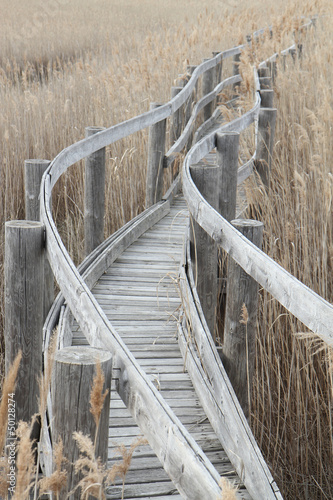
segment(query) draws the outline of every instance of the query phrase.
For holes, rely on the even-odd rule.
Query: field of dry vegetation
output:
[[[320,14],[315,33],[304,40],[302,60],[288,61],[286,71],[278,71],[275,104],[278,110],[272,177],[272,189],[268,197],[256,179],[248,181],[249,215],[265,223],[264,250],[284,267],[327,300],[333,303],[333,230],[332,226],[333,162],[333,68],[332,3],[325,0],[305,3],[288,0],[238,0],[212,0],[205,3],[200,0],[51,0],[11,1],[0,0],[1,19],[5,21],[0,32],[0,219],[1,223],[0,244],[0,354],[3,368],[4,350],[2,336],[4,320],[3,264],[5,220],[24,218],[24,160],[30,158],[52,159],[65,147],[82,138],[86,126],[110,126],[149,109],[149,102],[170,100],[170,88],[180,73],[184,73],[187,64],[197,64],[214,51],[221,51],[243,42],[246,34],[272,23],[276,37],[267,43],[268,55],[291,44],[294,25],[290,19]],[[290,499],[328,499],[333,497],[333,352],[312,336],[268,294],[261,292],[254,395],[251,410],[251,426],[285,498]],[[147,130],[120,142],[107,149],[107,170],[105,236],[109,235],[142,210],[145,205]],[[65,243],[76,263],[83,259],[83,165],[78,164],[62,177],[53,199],[55,219]],[[265,54],[245,53],[240,67],[246,79],[249,74],[249,66]]]

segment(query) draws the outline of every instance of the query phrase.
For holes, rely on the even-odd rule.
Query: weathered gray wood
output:
[[[261,91],[260,89],[261,107],[266,108],[273,108],[274,95],[274,91],[270,89],[262,89]]]
[[[64,446],[64,455],[69,460],[68,469],[68,492],[78,483],[78,477],[74,472],[73,464],[79,457],[79,448],[73,437],[73,432],[81,432],[85,435],[89,436],[94,444],[97,432],[96,449],[95,455],[106,462],[108,455],[109,416],[112,362],[111,353],[90,347],[79,347],[75,346],[59,350],[55,354],[51,388],[52,398],[53,418],[51,425],[53,443],[57,443],[60,438]],[[99,426],[97,430],[93,415],[89,412],[89,404],[92,384],[96,371],[96,363],[99,359],[105,380],[102,392],[108,391],[101,414]],[[70,498],[77,499],[81,498],[81,492],[79,490]]]
[[[163,160],[165,152],[166,132],[166,119],[165,119],[151,126],[149,129],[148,152],[148,160],[146,182],[146,209],[162,199],[163,189]],[[161,104],[155,103],[151,103],[150,108],[151,110],[161,106]]]
[[[84,217],[85,241],[85,255],[89,255],[104,239],[104,222],[105,200],[105,147],[86,157],[85,164],[85,182]],[[86,127],[86,137],[89,137],[106,129],[103,127]]]
[[[215,338],[217,295],[217,246],[214,240],[193,220],[191,224],[191,245],[192,257],[195,261],[195,277],[198,293],[202,307],[208,326],[213,337]],[[211,206],[218,210],[219,204],[220,170],[219,166],[213,166],[202,164],[198,164],[191,167],[191,173],[193,181],[201,193]]]
[[[333,344],[333,336],[331,327],[333,320],[333,306],[317,294],[304,285],[236,231],[233,227],[211,208],[196,188],[191,178],[190,171],[190,165],[198,162],[211,149],[211,137],[207,136],[205,140],[193,146],[186,159],[183,166],[183,190],[190,212],[195,220],[230,254],[238,264],[285,307],[316,334],[329,344]]]
[[[270,175],[274,142],[274,138],[276,121],[277,109],[269,108],[261,108],[259,113],[258,130],[258,141],[256,153],[255,166],[257,171],[260,176],[264,186],[268,189],[270,185]]]
[[[235,218],[236,210],[236,197],[237,187],[238,169],[239,133],[228,132],[224,133],[217,132],[216,135],[216,162],[219,167],[219,196],[218,211],[225,219],[229,221]]]
[[[148,379],[136,361],[121,340],[96,301],[92,296],[67,254],[52,221],[52,216],[43,202],[44,209],[43,220],[47,220],[48,228],[48,250],[51,256],[51,262],[56,273],[58,282],[71,308],[90,344],[103,346],[111,351],[114,356],[114,366],[120,369],[118,391],[126,405],[150,443],[168,473],[181,493],[194,500],[210,499],[219,494],[219,476],[196,443],[187,432],[162,398],[156,388]],[[48,190],[50,186],[46,176],[43,194],[48,199]]]
[[[49,160],[42,160],[30,159],[24,161],[25,181],[25,216],[26,220],[39,221],[40,219],[40,203],[39,199],[42,176],[51,163]],[[54,279],[52,271],[48,261],[45,258],[44,281],[44,303],[43,307],[44,311],[44,320],[45,320],[54,300]]]
[[[184,110],[183,105],[173,112],[170,123],[170,142],[171,146],[175,143],[180,136],[181,135],[183,119],[183,114]],[[178,87],[180,86],[175,87],[174,85],[171,90],[171,97],[174,98],[183,90],[183,87]]]
[[[44,319],[43,310],[44,258],[44,226],[41,222],[31,221],[11,221],[5,223],[5,356],[6,374],[20,349],[22,353],[22,358],[18,374],[15,394],[16,412],[17,421],[22,420],[29,421],[34,414],[38,412],[37,394],[39,394],[38,381],[42,368],[42,332]]]
[[[252,381],[255,363],[255,353],[257,322],[258,285],[231,257],[228,261],[227,292],[226,311],[224,325],[223,360],[225,367],[246,418],[250,417]],[[262,245],[263,231],[263,223],[258,221],[237,219],[232,221],[232,225],[260,249]]]
[[[266,77],[259,77],[260,88],[264,90],[267,90],[272,89],[272,80],[270,76]]]
[[[216,85],[216,67],[212,67],[212,68],[205,71],[202,76],[202,97],[212,92]],[[214,101],[210,101],[203,109],[203,119],[204,121],[208,120],[211,116],[213,112],[214,106]],[[204,59],[204,62],[209,60],[208,59]]]
[[[187,261],[183,263],[180,269],[180,284],[187,321],[187,325],[191,325],[191,339],[189,337],[184,324],[178,323],[178,338],[187,368],[201,403],[220,441],[239,475],[253,498],[282,498],[266,464],[246,420],[218,354],[206,323],[194,282],[192,262],[189,258],[189,245],[187,245]]]

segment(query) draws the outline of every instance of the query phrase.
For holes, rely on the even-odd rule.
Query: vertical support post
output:
[[[29,159],[24,161],[25,181],[25,216],[26,220],[36,221],[40,221],[40,186],[43,174],[50,164],[50,160]],[[49,263],[47,259],[45,259],[44,280],[44,303],[43,307],[44,311],[44,320],[45,320],[52,304],[54,300],[54,277]]]
[[[146,209],[162,199],[163,189],[163,160],[165,152],[166,132],[166,119],[165,119],[149,127],[148,152],[147,177],[146,178]],[[150,103],[150,111],[162,105],[157,103]]]
[[[274,139],[276,120],[277,109],[269,108],[260,108],[259,114],[258,131],[258,140],[256,153],[255,166],[257,171],[260,176],[264,186],[269,189],[270,179],[271,163],[274,143]]]
[[[105,379],[103,391],[108,391],[103,407],[99,424],[95,456],[100,457],[103,463],[107,463],[108,453],[108,443],[110,395],[112,360],[111,353],[95,348],[84,346],[79,347],[75,346],[62,349],[56,352],[54,359],[51,392],[53,417],[51,425],[52,433],[52,438],[54,445],[61,438],[63,442],[66,457],[69,461],[68,468],[68,492],[78,483],[79,479],[75,473],[73,464],[79,457],[78,445],[73,438],[73,432],[80,432],[91,437],[93,444],[95,440],[96,428],[94,419],[89,410],[89,405],[92,383],[95,373],[96,360],[100,359],[101,369]],[[75,499],[81,498],[81,492],[79,490],[70,498]],[[64,389],[64,381],[66,381],[66,386]]]
[[[198,294],[206,321],[212,335],[215,339],[216,312],[217,302],[217,246],[215,241],[193,220],[190,237],[191,241],[191,254],[192,258],[195,263],[194,270],[196,285]],[[194,182],[202,195],[215,209],[218,209],[219,197],[218,189],[219,185],[219,169],[217,165],[198,164],[191,167],[191,175]]]
[[[105,147],[86,157],[85,166],[85,189],[84,212],[85,244],[85,255],[89,255],[104,239],[104,222],[105,200]],[[103,130],[105,127],[86,127],[86,138]]]
[[[182,126],[183,112],[184,110],[182,105],[180,108],[173,113],[171,117],[170,128],[170,140],[171,146],[175,143],[181,134]],[[182,89],[182,87],[172,87],[171,90],[171,98],[173,99]]]
[[[22,359],[18,374],[15,396],[17,410],[16,415],[17,421],[22,420],[29,421],[38,411],[37,395],[39,394],[38,379],[42,370],[42,332],[44,320],[43,307],[44,263],[45,243],[44,226],[41,222],[33,221],[11,221],[5,223],[5,365],[7,373],[18,352],[22,350]]]
[[[228,268],[227,303],[224,331],[223,360],[227,372],[245,415],[249,420],[251,399],[251,386],[254,369],[255,357],[256,324],[258,297],[258,285],[233,259],[229,257]],[[233,226],[257,246],[261,249],[263,233],[263,223],[258,221],[237,219],[232,221]],[[241,311],[244,303],[247,311]]]
[[[219,84],[222,80],[222,73],[223,65],[223,61],[221,58],[221,61],[217,64],[215,74],[215,86]],[[220,100],[219,96],[216,97],[215,106],[218,106],[220,101]],[[213,54],[214,58],[215,57],[221,52],[217,51],[214,51]]]
[[[261,107],[264,108],[273,108],[274,98],[274,91],[269,89],[262,89],[264,90],[260,90],[261,103]]]
[[[239,54],[235,54],[233,57],[233,76],[237,75],[240,73],[239,68],[240,60],[241,56],[240,52]],[[233,87],[234,91],[238,85],[239,84],[234,84]],[[233,97],[238,97],[238,94],[237,94]]]
[[[238,157],[240,134],[233,132],[227,133],[216,133],[216,161],[219,168],[219,213],[229,222],[236,217],[237,178],[238,172]],[[219,265],[218,263],[218,274],[220,279],[219,296],[219,333],[222,337],[225,313],[226,301],[227,267],[226,254],[221,248],[218,252]]]
[[[204,96],[211,92],[214,88],[215,76],[216,72],[215,67],[212,68],[204,72],[202,76],[202,96]],[[214,103],[212,100],[210,103],[206,105],[203,109],[203,120],[205,121],[209,119],[212,115],[213,111]],[[204,59],[204,62],[209,60],[211,59]]]
[[[220,168],[219,169],[219,212],[225,219],[229,221],[235,218],[236,212],[237,175],[238,173],[238,155],[240,135],[235,132],[229,132],[225,133],[216,133],[216,146],[217,150],[216,157],[216,161]]]

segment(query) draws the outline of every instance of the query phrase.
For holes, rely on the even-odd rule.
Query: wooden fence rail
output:
[[[61,151],[48,167],[42,178],[40,196],[40,217],[46,233],[46,252],[53,272],[61,291],[48,316],[45,341],[45,348],[49,345],[50,332],[59,319],[65,325],[71,318],[62,313],[65,300],[91,347],[107,349],[112,355],[112,368],[117,380],[117,390],[180,493],[191,500],[216,498],[220,492],[219,477],[211,463],[159,393],[124,343],[90,291],[96,279],[135,240],[168,212],[173,195],[181,186],[193,218],[214,243],[212,247],[214,253],[216,244],[225,249],[238,265],[308,327],[328,343],[332,344],[333,307],[273,261],[243,235],[218,212],[220,201],[216,199],[217,207],[213,208],[197,188],[192,177],[191,166],[197,164],[214,148],[220,149],[219,140],[228,133],[235,137],[254,123],[256,127],[257,148],[252,158],[238,170],[233,185],[242,183],[259,163],[269,165],[273,127],[273,121],[267,126],[259,116],[276,116],[261,104],[272,105],[272,92],[261,88],[258,70],[254,69],[255,99],[253,108],[242,116],[208,134],[190,149],[183,164],[182,177],[178,176],[168,192],[162,198],[161,189],[161,168],[173,165],[176,155],[190,147],[196,119],[202,110],[208,121],[219,93],[227,86],[233,86],[242,80],[238,72],[239,56],[246,45],[242,45],[217,54],[191,70],[189,80],[168,103],[152,107],[150,111],[93,134]],[[100,151],[107,146],[147,127],[151,127],[147,185],[147,204],[149,208],[93,250],[100,239],[100,235],[94,238],[95,243],[88,249],[92,252],[77,270],[62,242],[53,219],[51,205],[52,191],[58,179],[71,165]],[[188,368],[217,435],[233,457],[236,469],[251,495],[267,499],[282,498],[249,428],[218,355],[201,308],[190,265],[189,250],[180,275],[182,293],[189,303],[188,314],[194,327],[196,345],[189,345],[185,323],[179,326],[182,350],[189,349]],[[182,130],[176,123],[177,133],[169,150],[165,153],[165,120],[182,109],[186,118]],[[223,61],[228,58],[234,58],[234,76],[217,84]],[[192,106],[192,97],[200,77],[204,80],[205,94]],[[267,70],[274,78],[276,54],[259,66],[263,75]],[[71,341],[69,328],[62,328],[58,347],[67,347]],[[269,168],[263,174],[265,185],[269,184]],[[265,30],[259,30],[252,37],[260,37]],[[264,152],[263,143],[268,144],[268,154]],[[270,129],[271,136],[263,134]],[[188,263],[189,274],[184,271]],[[206,388],[202,392],[202,380]]]

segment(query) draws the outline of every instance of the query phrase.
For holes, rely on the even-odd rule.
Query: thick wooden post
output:
[[[105,379],[103,391],[108,390],[104,403],[99,426],[95,456],[101,458],[105,464],[108,457],[108,444],[110,397],[112,360],[111,353],[89,346],[79,347],[75,346],[62,349],[55,353],[51,390],[53,419],[51,423],[52,437],[54,445],[61,438],[64,445],[64,454],[69,461],[68,470],[68,492],[78,483],[78,476],[74,474],[73,463],[79,458],[79,448],[73,437],[73,432],[80,432],[90,437],[94,444],[95,439],[96,427],[93,416],[90,411],[90,397],[93,380],[96,372],[96,361],[100,360],[102,372]],[[79,489],[71,498],[76,499],[81,498]]]
[[[260,90],[261,106],[263,108],[273,108],[274,96],[274,91],[269,89],[263,89],[265,90]]]
[[[238,171],[238,159],[239,141],[240,137],[239,133],[232,132],[226,133],[216,133],[216,146],[217,150],[216,155],[216,161],[219,166],[219,207],[218,211],[225,219],[229,221],[235,218],[236,212],[237,175]]]
[[[214,67],[204,72],[202,78],[202,96],[204,96],[211,92],[214,88],[215,78],[216,72],[215,67]],[[212,115],[214,106],[214,102],[212,101],[203,108],[203,120],[205,121],[209,119]],[[204,59],[204,62],[209,60],[211,59]]]
[[[238,170],[238,157],[240,134],[233,132],[228,133],[216,133],[216,161],[219,166],[219,205],[218,212],[229,222],[236,217],[237,178]],[[219,314],[220,324],[219,330],[222,335],[226,303],[226,298],[225,294],[226,286],[227,265],[225,252],[219,248],[218,255],[219,261],[218,268],[220,281],[219,306]]]
[[[277,109],[269,108],[260,108],[259,114],[258,131],[258,140],[256,154],[255,165],[256,169],[260,176],[264,186],[269,189],[270,179],[271,163],[273,151],[276,120]]]
[[[163,191],[163,160],[165,152],[166,134],[166,119],[165,119],[153,125],[149,128],[148,151],[148,159],[146,183],[146,209],[162,199]],[[155,109],[161,105],[157,103],[151,103],[150,110]]]
[[[240,72],[239,67],[241,55],[239,52],[239,54],[235,54],[233,57],[233,76],[235,76],[239,74]],[[234,91],[238,86],[239,84],[234,84],[233,87]],[[238,93],[237,95],[236,93],[234,97],[238,97]]]
[[[22,420],[29,421],[32,416],[38,412],[38,406],[37,397],[39,393],[38,380],[42,370],[42,332],[44,320],[43,307],[44,263],[45,241],[44,226],[41,222],[33,221],[11,221],[5,223],[5,358],[6,374],[20,349],[22,353],[22,359],[18,374],[15,395],[17,421]]]
[[[104,239],[104,222],[105,200],[105,148],[103,148],[88,156],[85,161],[85,192],[84,215],[85,241],[85,255],[89,255]],[[86,127],[86,138],[103,130],[103,127]]]
[[[258,295],[258,284],[229,256],[228,267],[227,298],[226,312],[224,328],[223,361],[229,377],[246,417],[250,417],[250,408],[251,386],[255,362],[255,348]],[[262,247],[263,223],[257,221],[237,219],[232,221],[233,225],[247,238],[260,248]]]
[[[25,172],[25,216],[26,220],[36,221],[40,221],[40,186],[43,174],[50,164],[50,160],[29,159],[24,162]],[[44,280],[44,303],[43,307],[44,311],[44,320],[45,320],[52,304],[54,300],[54,277],[49,263],[47,259],[45,259]]]
[[[181,134],[184,109],[182,105],[180,108],[173,113],[171,117],[170,128],[170,142],[171,146],[175,143]],[[182,87],[176,86],[178,87],[172,87],[171,90],[171,98],[174,98],[181,91],[183,87]]]
[[[191,223],[191,256],[195,264],[194,269],[197,291],[208,326],[213,337],[215,338],[216,312],[217,302],[217,246],[215,241],[193,220]],[[213,208],[218,209],[219,197],[218,189],[219,185],[219,167],[215,165],[198,164],[191,167],[191,173],[193,180],[200,192]]]

